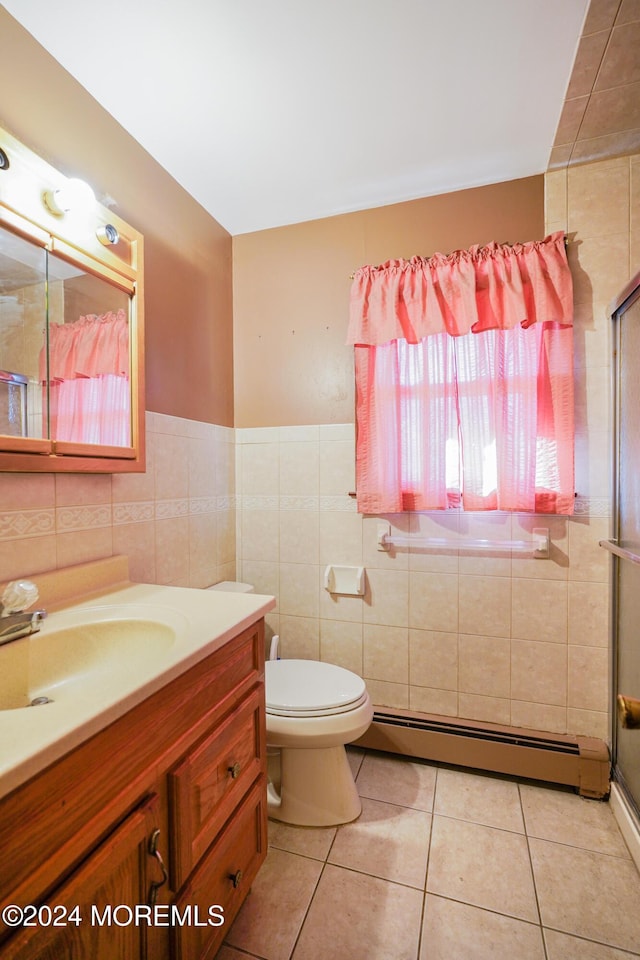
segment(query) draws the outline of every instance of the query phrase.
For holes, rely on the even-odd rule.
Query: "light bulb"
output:
[[[71,178],[60,187],[45,193],[45,202],[50,211],[59,216],[63,215],[71,210],[86,210],[95,204],[95,196],[91,187],[84,181],[77,178]]]

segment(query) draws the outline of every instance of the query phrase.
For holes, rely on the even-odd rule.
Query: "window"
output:
[[[461,333],[435,332],[417,338],[414,316],[410,339],[396,336],[384,342],[389,324],[376,327],[375,343],[364,343],[356,335],[357,475],[358,505],[361,512],[371,513],[445,509],[529,511],[539,513],[571,513],[573,509],[573,391],[571,323],[557,321],[558,307],[548,310],[549,320],[537,313],[537,322],[530,322],[531,304],[526,314],[515,312],[519,322],[502,322],[493,314],[493,325],[480,323],[461,325]],[[397,285],[393,293],[397,312],[400,301]],[[366,304],[373,302],[369,283]],[[411,290],[415,295],[415,272]]]

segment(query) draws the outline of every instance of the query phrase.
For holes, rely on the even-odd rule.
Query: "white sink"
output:
[[[184,634],[189,621],[176,610],[141,604],[125,604],[118,606],[99,606],[54,613],[42,623],[40,631],[27,637],[0,646],[0,711],[38,706],[42,710],[48,703],[65,701],[76,695],[85,696],[98,683],[117,682],[118,674],[129,675],[139,667],[150,666]]]
[[[149,584],[122,584],[94,599],[88,598],[48,614],[38,633],[0,646],[0,798],[155,693],[264,616],[275,604],[274,597]],[[33,699],[47,698],[43,705],[31,706]]]

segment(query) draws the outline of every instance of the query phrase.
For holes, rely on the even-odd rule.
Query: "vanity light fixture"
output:
[[[96,235],[100,242],[106,246],[119,243],[119,233],[115,226],[109,223],[99,227],[96,231]]]
[[[90,208],[96,201],[92,188],[84,181],[77,178],[71,178],[58,188],[54,190],[49,190],[44,193],[44,202],[50,212],[57,216],[62,216],[72,210],[85,210]]]

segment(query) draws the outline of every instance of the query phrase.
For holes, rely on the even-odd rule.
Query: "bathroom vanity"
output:
[[[271,597],[217,595],[203,591],[135,585],[69,609],[77,616],[90,617],[110,606],[140,613],[141,597],[167,599],[163,591],[175,591],[191,624],[181,648],[150,669],[153,677],[100,712],[109,722],[84,720],[81,732],[49,737],[49,744],[0,776],[0,787],[18,777],[23,780],[0,799],[0,908],[16,905],[31,925],[10,928],[19,910],[4,912],[0,936],[0,960],[34,960],[70,957],[197,960],[215,956],[266,854],[266,747],[264,717],[264,612],[274,604]],[[21,717],[44,728],[54,725],[54,710],[64,708],[64,691],[57,702],[52,688],[53,703],[0,711],[0,743],[4,718],[12,713],[18,737]],[[206,609],[223,604],[226,629]],[[201,633],[209,620],[211,637],[203,643]],[[188,614],[188,602],[196,603],[196,613]],[[56,630],[48,639],[56,644]]]

